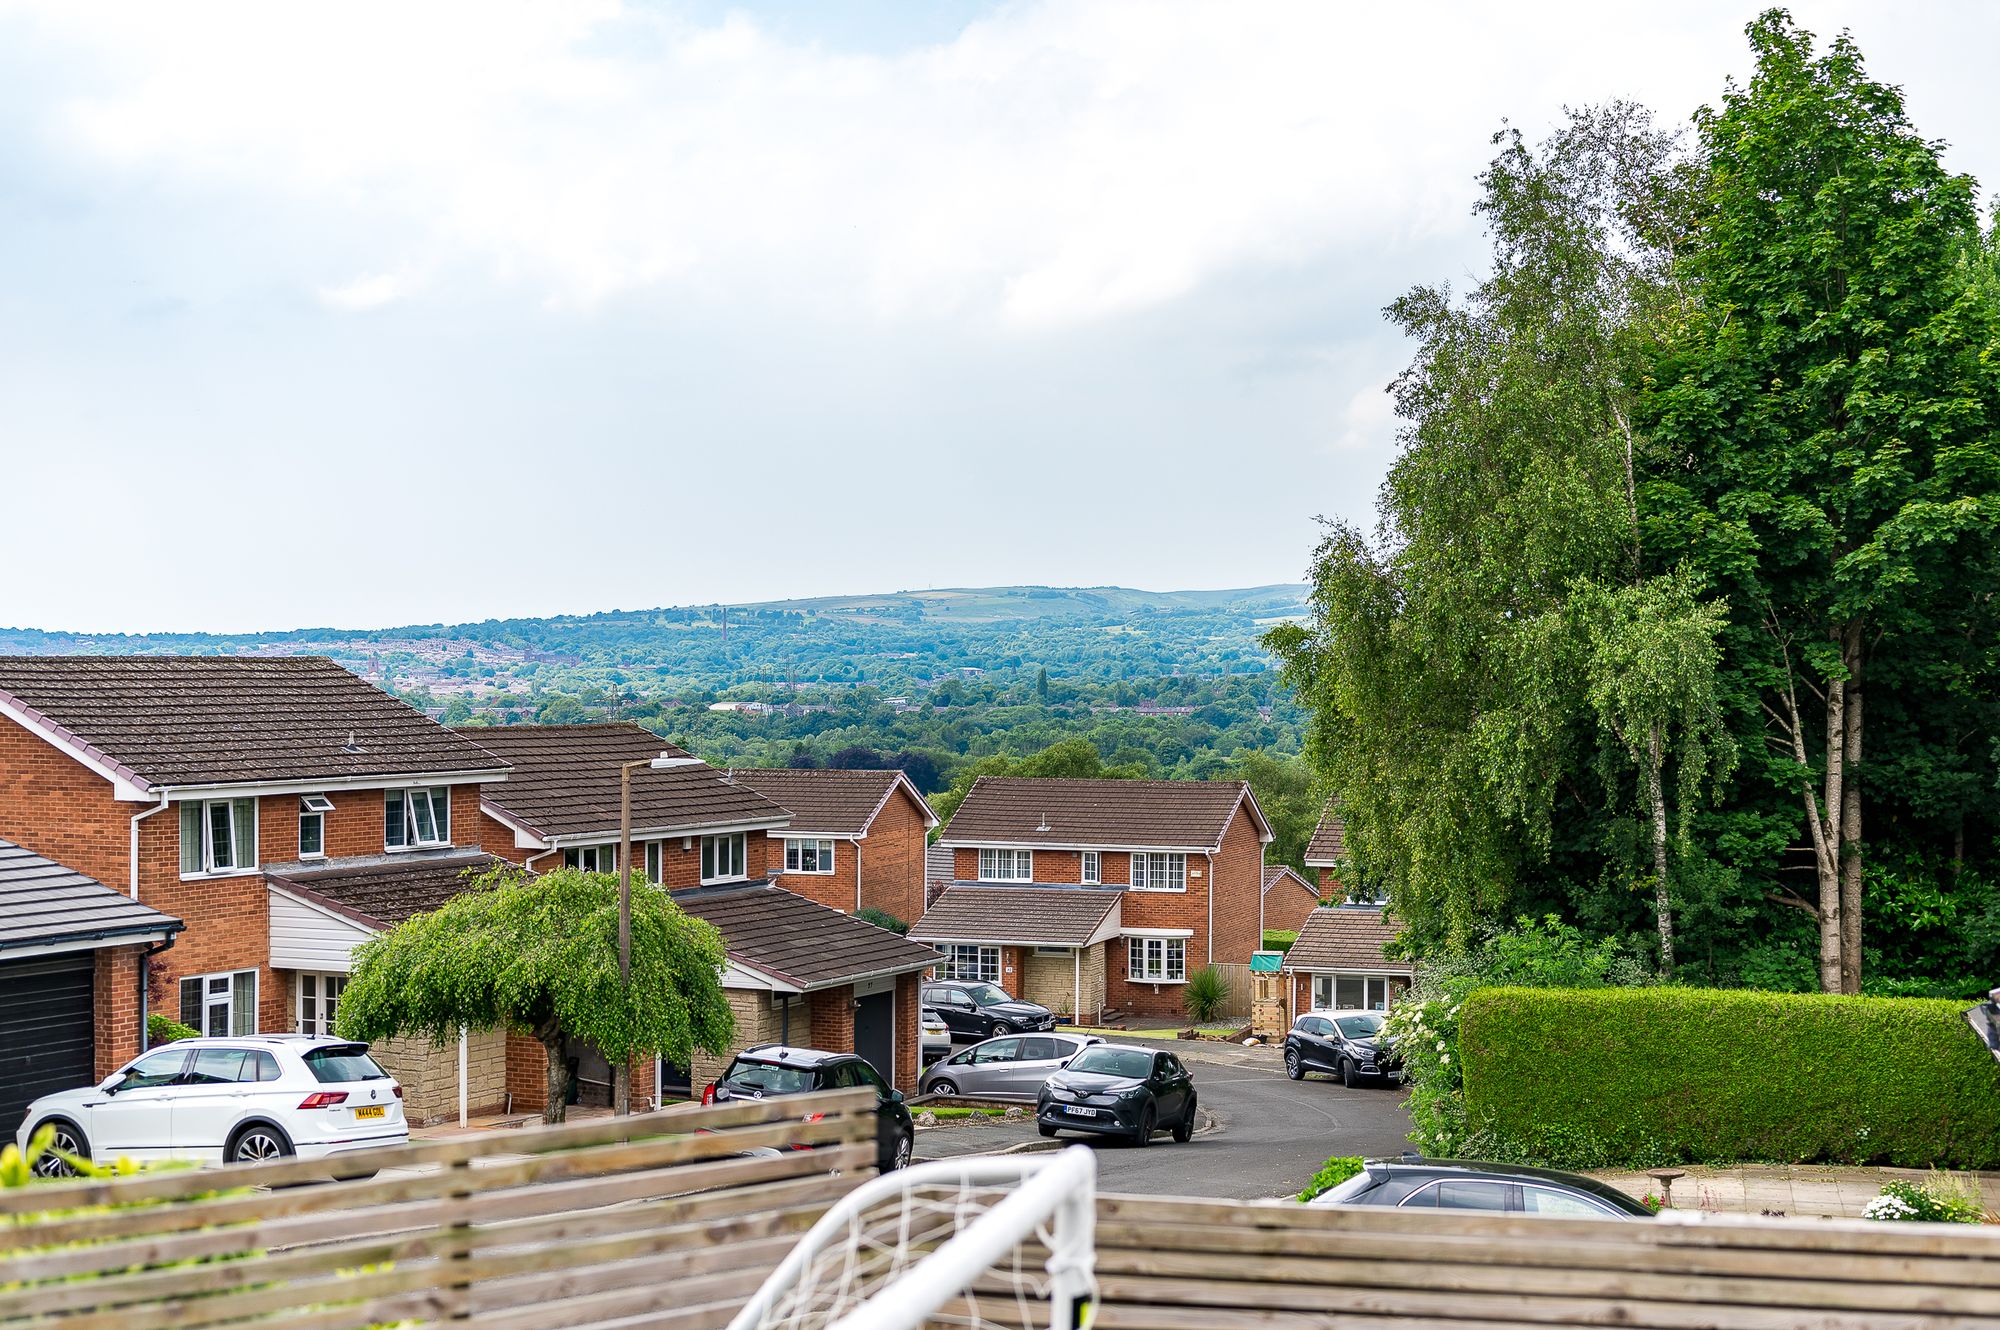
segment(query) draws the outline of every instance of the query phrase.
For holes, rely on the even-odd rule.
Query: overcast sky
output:
[[[1677,123],[1746,69],[1747,4],[1034,3],[538,4],[0,3],[0,625],[103,630],[361,626],[967,584],[1120,584],[1162,590],[1300,579],[1323,512],[1366,519],[1394,440],[1383,386],[1407,356],[1379,309],[1413,282],[1466,279],[1481,261],[1472,182],[1501,119],[1545,131],[1564,105],[1630,96]],[[1793,13],[1824,37],[1851,27],[1878,77],[1903,84],[1922,131],[1952,141],[1949,163],[2000,189],[1999,4],[1799,2]]]

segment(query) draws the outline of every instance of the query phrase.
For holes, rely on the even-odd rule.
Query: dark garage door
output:
[[[894,992],[884,992],[859,998],[855,1010],[854,1051],[872,1064],[888,1084],[895,1084],[894,1051]]]
[[[47,1093],[88,1085],[94,1080],[93,953],[86,952],[0,962],[0,1139],[11,1143],[29,1102]]]

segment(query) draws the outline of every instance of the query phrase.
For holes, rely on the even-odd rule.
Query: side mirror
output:
[[[903,1103],[905,1097],[902,1091],[898,1089],[892,1088],[887,1091],[886,1098],[888,1102],[895,1103]]]

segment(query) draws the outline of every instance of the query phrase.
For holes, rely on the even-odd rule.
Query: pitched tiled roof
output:
[[[770,884],[761,882],[677,891],[671,897],[681,909],[714,925],[722,935],[731,960],[802,990],[829,987],[869,977],[920,971],[935,965],[940,957],[933,949]]]
[[[618,833],[620,816],[620,764],[667,754],[685,759],[688,755],[637,724],[615,722],[583,725],[525,725],[462,729],[457,732],[513,765],[506,782],[483,789],[481,801],[546,837],[578,837]],[[735,824],[788,821],[788,812],[746,784],[725,782],[721,773],[702,762],[661,770],[642,768],[632,774],[634,832],[681,831]]]
[[[207,785],[279,780],[327,780],[385,775],[504,770],[504,763],[325,657],[297,657],[11,656],[0,659],[0,703],[32,712],[21,719],[58,741],[82,747],[143,786]]]
[[[1201,850],[1215,849],[1240,805],[1249,812],[1261,837],[1269,834],[1245,781],[1155,781],[982,777],[977,779],[941,837],[945,843]]]
[[[792,821],[788,831],[850,837],[864,836],[874,817],[900,785],[905,785],[910,796],[924,803],[898,770],[774,769],[735,769],[728,772],[729,778],[748,786],[791,812]],[[924,805],[928,825],[935,824]]]
[[[1289,970],[1366,969],[1410,973],[1412,969],[1408,962],[1388,960],[1383,949],[1399,932],[1380,907],[1340,906],[1316,908],[1308,917],[1299,936],[1286,955],[1284,968]]]
[[[1288,882],[1318,898],[1319,889],[1296,871],[1283,864],[1267,864],[1264,869],[1263,878],[1263,888],[1267,892],[1279,884]]]
[[[501,860],[477,849],[456,848],[447,850],[378,855],[335,860],[266,865],[264,871],[268,882],[316,901],[378,929],[390,927],[420,913],[436,909],[448,899],[468,889],[471,881]]]
[[[138,902],[129,896],[6,840],[0,840],[0,956],[9,948],[91,942],[97,939],[130,936],[133,942],[182,930],[182,921]]]
[[[949,846],[937,843],[926,846],[925,859],[925,879],[927,883],[951,883],[956,877],[954,852]]]
[[[1307,864],[1313,866],[1331,866],[1344,857],[1344,823],[1330,800],[1325,808],[1309,842],[1304,858]]]
[[[1117,889],[956,884],[946,887],[910,932],[911,939],[929,942],[977,942],[1025,945],[1080,946],[1118,931],[1122,892]]]

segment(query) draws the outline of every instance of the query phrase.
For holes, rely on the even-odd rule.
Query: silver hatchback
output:
[[[1086,1046],[1103,1042],[1099,1036],[1064,1034],[1003,1035],[980,1042],[930,1067],[920,1083],[921,1093],[947,1096],[962,1095],[985,1098],[1034,1100],[1045,1080]]]

